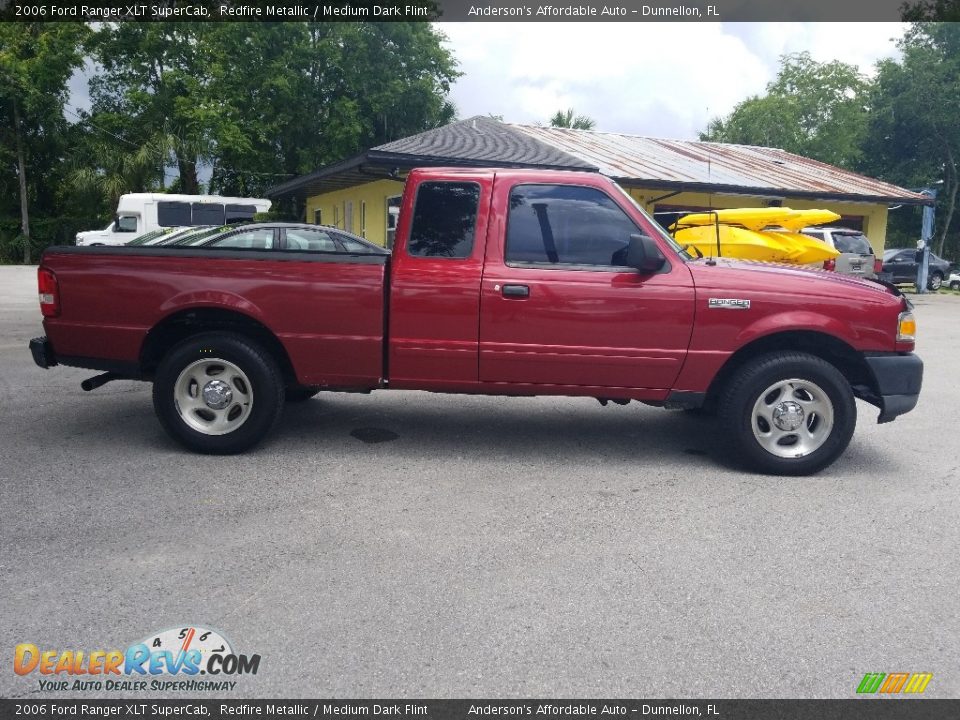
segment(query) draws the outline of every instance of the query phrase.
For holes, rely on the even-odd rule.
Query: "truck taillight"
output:
[[[38,270],[38,283],[39,299],[41,311],[44,317],[55,317],[59,315],[60,311],[60,304],[59,289],[56,277],[53,272],[41,266]]]
[[[835,259],[829,259],[823,262],[823,269],[830,271],[835,271],[836,263]]]
[[[874,265],[874,273],[881,273],[883,270],[883,262],[882,258],[875,258]]]

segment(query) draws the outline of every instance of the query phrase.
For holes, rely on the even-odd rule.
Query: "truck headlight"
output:
[[[899,314],[896,340],[899,342],[914,342],[916,335],[916,321],[912,312],[904,311]]]

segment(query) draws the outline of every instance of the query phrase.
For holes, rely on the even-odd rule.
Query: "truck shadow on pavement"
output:
[[[427,396],[426,400],[411,393],[379,398],[352,397],[340,394],[322,395],[310,401],[288,407],[273,436],[263,445],[263,451],[301,451],[313,453],[324,449],[362,453],[375,452],[405,457],[435,457],[447,460],[522,462],[538,461],[584,463],[652,462],[663,465],[712,466],[736,467],[725,459],[715,419],[635,404],[603,407],[591,398],[491,398],[456,396]]]

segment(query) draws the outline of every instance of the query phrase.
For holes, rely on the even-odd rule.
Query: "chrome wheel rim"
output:
[[[253,406],[253,390],[247,375],[234,363],[218,358],[207,358],[190,363],[180,374],[174,386],[174,399],[177,411],[183,421],[191,428],[206,435],[222,435],[235,431],[247,421]]]
[[[821,387],[811,381],[793,378],[779,381],[771,385],[756,399],[751,416],[751,425],[754,437],[765,450],[780,458],[800,458],[813,453],[823,445],[831,434],[834,422],[834,408],[829,396]]]

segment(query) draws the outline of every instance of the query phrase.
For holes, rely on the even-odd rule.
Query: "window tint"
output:
[[[227,204],[225,207],[225,223],[232,223],[247,220],[252,220],[257,211],[256,206],[244,204]],[[223,223],[214,223],[218,225]]]
[[[287,228],[286,233],[286,249],[294,251],[336,252],[338,249],[332,237],[326,231],[294,228]]]
[[[223,225],[225,221],[224,205],[217,203],[192,203],[192,225]]]
[[[237,249],[273,249],[273,230],[269,228],[265,228],[236,233],[210,243],[210,247],[226,249],[232,248]]]
[[[834,246],[837,251],[843,253],[868,254],[872,254],[872,249],[868,240],[862,233],[835,233],[833,235]]]
[[[815,239],[820,241],[824,241],[824,232],[805,231],[803,234],[807,235]]]
[[[178,226],[188,226],[192,224],[191,217],[191,209],[190,204],[185,202],[165,201],[161,201],[157,203],[158,215],[158,224],[165,227]]]
[[[409,255],[431,257],[465,258],[472,252],[480,191],[480,187],[475,183],[435,182],[424,182],[418,188],[408,248]]]
[[[601,191],[591,188],[568,186],[530,185],[516,187],[511,193],[506,242],[506,259],[509,264],[523,264],[625,266],[630,235],[640,232],[636,226],[616,203]]]

